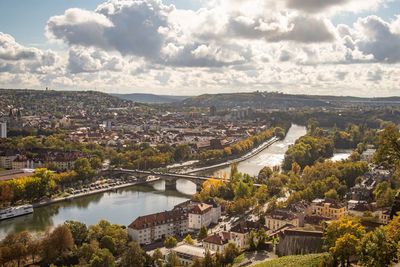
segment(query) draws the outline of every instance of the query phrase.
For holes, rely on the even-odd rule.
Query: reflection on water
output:
[[[297,125],[292,125],[287,134],[284,140],[275,143],[270,146],[255,156],[249,159],[238,164],[238,168],[239,172],[246,173],[253,176],[258,175],[259,172],[263,167],[268,166],[272,167],[277,165],[281,165],[286,151],[291,144],[294,144],[297,139],[306,134],[306,127]],[[212,174],[216,177],[229,177],[230,173],[230,167],[226,167],[216,171]]]
[[[0,222],[0,238],[2,238],[8,233],[26,230],[31,231],[44,231],[48,228],[61,224],[67,220],[75,220],[83,222],[89,225],[97,223],[100,219],[105,219],[113,223],[124,225],[130,224],[135,218],[139,216],[171,209],[176,205],[190,198],[190,196],[196,192],[196,187],[192,182],[185,180],[177,180],[177,187],[178,191],[164,191],[165,185],[163,181],[158,181],[152,186],[135,186],[111,192],[107,192],[80,198],[70,201],[58,203],[35,209],[33,214],[13,219]]]

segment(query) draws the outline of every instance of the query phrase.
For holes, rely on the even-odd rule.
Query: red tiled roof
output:
[[[229,241],[231,238],[231,234],[228,232],[223,232],[219,233],[216,233],[212,235],[209,236],[203,240],[203,242],[208,243],[219,245],[223,245],[229,243]]]
[[[206,213],[212,209],[212,205],[207,204],[203,203],[199,203],[201,204],[198,204],[190,210],[190,213],[193,214],[201,214],[201,215]]]
[[[139,217],[128,226],[130,228],[134,229],[139,230],[151,227],[168,223],[172,223],[180,221],[187,220],[187,217],[183,211],[179,210],[173,210],[171,211],[167,211],[159,213],[143,216]]]

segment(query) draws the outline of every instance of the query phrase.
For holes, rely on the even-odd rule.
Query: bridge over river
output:
[[[199,191],[201,190],[203,183],[211,178],[210,176],[205,176],[185,174],[174,173],[160,172],[148,171],[138,170],[124,169],[121,168],[117,169],[113,169],[105,170],[102,174],[106,176],[109,175],[113,176],[124,175],[131,175],[137,178],[141,184],[150,184],[156,181],[160,180],[164,180],[166,189],[176,189],[177,180],[182,179],[190,181],[196,185],[196,190]],[[257,187],[260,187],[260,184],[253,184]],[[231,180],[223,180],[229,183]]]

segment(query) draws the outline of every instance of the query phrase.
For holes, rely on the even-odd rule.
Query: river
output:
[[[281,164],[284,158],[284,155],[290,145],[294,144],[297,139],[306,134],[306,127],[293,124],[289,130],[284,140],[275,143],[258,154],[253,157],[238,164],[238,171],[242,173],[246,173],[253,176],[258,175],[259,172],[263,167],[268,166],[272,167]],[[208,174],[213,174],[214,177],[230,177],[230,167],[227,167],[220,170],[215,171]]]
[[[129,225],[136,217],[171,209],[176,205],[189,199],[191,195],[196,192],[196,188],[194,184],[185,180],[177,180],[177,191],[164,190],[165,186],[163,181],[158,181],[152,186],[134,186],[129,188],[121,189],[115,192],[107,192],[79,198],[72,201],[58,203],[34,209],[34,213],[30,215],[4,221],[0,221],[0,239],[4,238],[7,233],[18,232],[25,230],[32,232],[43,231],[54,226],[61,224],[67,220],[76,220],[91,225],[97,223],[100,219],[105,219],[113,223],[124,225]]]
[[[196,189],[194,184],[185,180],[178,180],[177,185],[177,191],[165,191],[163,181],[156,182],[153,186],[135,186],[119,190],[115,192],[108,192],[79,198],[72,201],[53,204],[43,207],[34,209],[34,214],[0,222],[0,238],[2,238],[8,233],[26,230],[34,232],[37,231],[43,231],[69,220],[75,220],[83,222],[89,225],[97,223],[100,219],[105,219],[113,223],[124,225],[129,225],[136,217],[171,209],[176,205],[187,200],[195,193]],[[255,156],[238,164],[238,168],[240,172],[256,175],[265,166],[273,166],[280,165],[289,146],[295,142],[298,138],[306,134],[306,129],[304,126],[292,125],[287,134],[284,140],[275,143]],[[230,168],[224,168],[214,172],[214,176],[229,175]]]

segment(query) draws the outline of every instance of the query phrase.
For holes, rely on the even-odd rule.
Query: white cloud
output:
[[[332,13],[342,12],[346,12],[359,13],[366,10],[376,9],[379,5],[385,2],[384,0],[367,0],[369,1],[363,0],[285,0],[287,7],[303,11],[309,13],[317,13],[330,11]]]
[[[364,54],[369,55],[373,55],[374,59],[380,62],[391,63],[395,63],[400,62],[400,35],[397,31],[397,21],[392,24],[389,23],[376,16],[370,16],[358,20],[355,27],[358,31],[360,36],[358,40],[356,40],[356,45],[360,51]]]
[[[113,71],[120,71],[123,69],[124,63],[121,57],[117,56],[111,56],[107,53],[103,51],[99,51],[94,49],[90,49],[79,47],[72,47],[69,52],[69,62],[68,67],[71,73],[90,72],[97,72],[106,70]]]
[[[193,94],[219,92],[265,90],[278,90],[290,93],[349,94],[371,95],[370,90],[376,90],[376,95],[398,93],[400,50],[399,36],[400,30],[400,17],[390,22],[374,16],[361,19],[354,25],[343,25],[333,26],[329,16],[343,12],[352,12],[351,8],[358,5],[360,10],[372,9],[384,0],[334,0],[330,1],[310,0],[213,0],[197,11],[178,9],[159,0],[109,0],[94,10],[70,9],[63,14],[49,18],[45,33],[49,39],[64,42],[66,48],[58,57],[52,52],[21,46],[10,36],[0,36],[0,78],[4,85],[20,84],[30,86],[48,85],[53,88],[68,89],[97,89],[107,91],[149,91],[159,93]]]
[[[41,73],[46,72],[54,68],[57,62],[58,58],[54,52],[50,51],[43,51],[36,48],[30,47],[26,47],[16,42],[16,40],[10,35],[0,32],[0,72],[20,73],[24,72]]]

